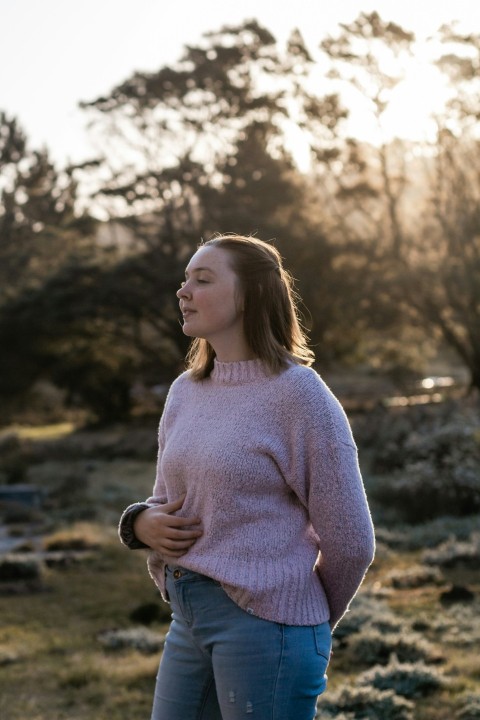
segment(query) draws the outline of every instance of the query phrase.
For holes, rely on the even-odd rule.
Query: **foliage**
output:
[[[344,617],[341,622],[335,630],[334,638],[343,644],[345,640],[349,641],[350,636],[359,634],[366,631],[368,632],[373,629],[375,633],[391,633],[395,634],[400,632],[403,626],[398,617],[386,607],[385,603],[379,601],[371,598],[368,594],[361,594],[356,597],[352,607]]]
[[[459,540],[468,540],[471,532],[477,528],[479,519],[475,516],[463,517],[442,516],[418,525],[399,524],[392,527],[377,527],[376,539],[387,544],[389,548],[400,551],[415,551],[427,548],[433,548],[444,542],[446,536]]]
[[[92,526],[77,524],[65,529],[59,530],[44,538],[43,543],[45,550],[50,551],[68,550],[79,551],[98,550],[101,545],[101,539],[93,530]]]
[[[229,178],[222,176],[222,167],[235,165],[235,148],[253,128],[261,125],[270,127],[266,149],[271,158],[283,156],[284,126],[294,123],[303,127],[310,122],[316,131],[311,140],[318,145],[323,140],[331,145],[335,140],[334,129],[345,114],[334,95],[322,99],[308,92],[301,79],[309,74],[313,61],[298,30],[292,34],[283,52],[270,32],[251,19],[238,26],[226,26],[217,31],[206,33],[196,45],[187,47],[178,63],[164,67],[153,73],[136,73],[118,86],[107,96],[82,105],[93,118],[104,138],[111,180],[107,189],[109,193],[151,210],[168,206],[172,200],[180,208],[186,199],[194,209],[200,190],[224,186]],[[119,169],[115,160],[123,152],[138,160]],[[248,176],[241,181],[248,182]]]
[[[410,699],[429,695],[444,686],[444,676],[437,670],[427,666],[423,663],[401,663],[394,657],[385,667],[375,667],[359,676],[358,680],[361,685],[371,686],[379,690],[393,690],[397,694]]]
[[[480,421],[475,410],[446,403],[443,411],[433,412],[423,409],[417,409],[393,415],[379,430],[372,455],[372,471],[383,475],[375,479],[370,488],[372,498],[384,505],[393,507],[403,520],[414,523],[449,514],[462,516],[477,513],[480,508]]]
[[[306,308],[305,321],[321,363],[353,352],[361,332],[357,302],[351,300],[361,286],[359,271],[339,260],[339,253],[326,236],[315,193],[298,171],[288,150],[288,128],[301,126],[317,157],[325,150],[332,160],[337,142],[335,130],[346,114],[334,94],[319,98],[308,91],[304,81],[314,63],[299,33],[294,32],[284,50],[265,29],[253,21],[206,34],[195,47],[187,47],[179,63],[152,74],[136,74],[112,91],[110,95],[83,105],[100,131],[108,135],[106,162],[112,179],[102,187],[98,201],[123,200],[128,203],[128,225],[150,250],[168,241],[171,251],[172,278],[182,278],[186,257],[200,237],[207,239],[215,232],[230,231],[274,240],[296,280]],[[117,172],[114,164],[125,148],[133,145],[140,158],[135,171],[132,164]],[[148,281],[144,290],[145,302],[135,305],[141,319],[158,291],[158,277],[154,292]],[[142,275],[149,279],[148,265],[152,258],[150,251],[141,265]],[[150,238],[143,233],[145,225],[150,225]],[[336,293],[341,284],[347,292]]]
[[[374,629],[367,629],[358,635],[354,635],[348,642],[353,656],[359,661],[368,665],[387,665],[394,655],[401,663],[414,663],[418,661],[438,661],[438,652],[430,644],[417,633],[401,631],[397,632],[384,632]]]
[[[373,13],[363,13],[320,42],[321,58],[308,48],[296,29],[284,46],[254,20],[208,32],[185,50],[178,61],[151,73],[137,72],[114,87],[110,93],[82,105],[102,143],[103,156],[75,167],[56,170],[46,152],[33,151],[16,120],[0,115],[0,343],[7,348],[0,361],[1,421],[8,422],[36,383],[46,381],[60,390],[69,408],[89,408],[90,417],[104,422],[128,416],[132,409],[131,389],[135,382],[146,386],[169,382],[178,372],[187,346],[178,322],[175,295],[186,261],[200,239],[225,230],[257,235],[277,243],[304,299],[304,320],[320,363],[361,362],[389,374],[400,386],[413,376],[440,341],[455,350],[470,374],[472,387],[479,387],[479,176],[475,63],[478,59],[479,37],[444,27],[440,36],[449,52],[438,58],[438,65],[458,82],[458,92],[439,124],[439,133],[423,162],[417,159],[419,146],[382,137],[382,123],[416,39],[410,31]],[[408,472],[426,491],[423,506],[438,514],[450,502],[460,514],[475,496],[476,462],[455,474],[459,459],[453,452],[449,472],[442,470],[441,501],[432,506],[436,469],[420,460]],[[348,136],[348,113],[338,94],[347,84],[367,103],[379,127],[378,144],[370,145]],[[129,232],[125,247],[106,250],[93,240],[93,219],[81,214],[77,183],[85,181],[97,188],[90,198],[91,209]],[[293,132],[312,161],[309,174],[299,171],[291,152]],[[404,469],[399,445],[387,444],[387,462]],[[320,63],[328,67],[319,84],[314,78]],[[456,490],[452,496],[442,491],[452,478]]]
[[[77,217],[75,213],[76,184],[71,175],[57,171],[50,160],[46,151],[34,151],[29,148],[26,136],[15,118],[9,118],[4,112],[0,112],[0,305],[10,298],[18,296],[25,288],[39,285],[62,265],[69,257],[85,254],[91,246],[89,235],[93,225],[86,216]]]
[[[426,585],[439,584],[443,581],[443,577],[438,568],[426,568],[421,565],[415,565],[401,571],[395,570],[391,571],[387,576],[387,581],[396,589],[418,588]]]
[[[472,696],[468,697],[463,707],[457,712],[455,716],[456,720],[478,720],[480,717],[480,695]]]
[[[439,566],[443,568],[451,568],[460,565],[474,569],[480,569],[480,533],[476,532],[472,532],[470,537],[467,541],[461,542],[451,537],[437,547],[424,552],[423,557],[424,562],[430,565]]]
[[[7,555],[0,558],[0,582],[19,581],[26,581],[39,580],[41,577],[41,565],[36,559],[23,556]]]
[[[143,627],[135,627],[126,629],[105,631],[98,636],[98,640],[103,647],[109,650],[122,650],[131,648],[143,653],[148,654],[158,653],[164,647],[165,637],[163,634],[149,630]]]
[[[395,327],[400,343],[406,329],[419,328],[453,348],[470,373],[472,387],[480,388],[479,322],[479,267],[478,194],[480,185],[478,171],[479,142],[476,133],[478,122],[478,78],[476,72],[480,44],[478,35],[460,33],[446,26],[436,39],[444,42],[449,51],[438,59],[438,67],[451,75],[454,91],[444,117],[438,119],[439,129],[436,141],[430,148],[422,166],[411,157],[406,164],[412,146],[401,140],[386,142],[382,137],[382,119],[389,106],[392,91],[401,79],[402,60],[412,52],[413,34],[373,13],[362,13],[352,23],[342,24],[338,36],[325,38],[320,45],[330,62],[332,76],[354,88],[360,99],[368,98],[379,132],[378,148],[371,148],[351,140],[344,144],[337,167],[337,219],[339,231],[364,241],[364,253],[369,255],[368,274],[373,278],[364,301],[371,314],[369,346],[381,345],[372,329]],[[389,345],[400,361],[397,373],[412,364],[391,335]],[[421,344],[426,347],[424,334]]]
[[[22,440],[21,448],[29,463],[28,478],[43,488],[56,488],[71,476],[70,486],[66,481],[62,503],[82,504],[92,502],[96,515],[95,523],[67,525],[65,518],[69,507],[60,505],[43,508],[43,522],[32,529],[48,538],[81,538],[87,544],[101,544],[101,552],[92,553],[88,562],[76,564],[73,571],[61,572],[59,567],[43,568],[41,587],[26,586],[13,597],[0,592],[1,635],[0,712],[14,720],[24,720],[34,701],[37,719],[74,716],[80,720],[107,714],[113,720],[146,717],[150,710],[159,653],[146,654],[135,647],[145,635],[138,632],[138,624],[154,618],[150,629],[160,636],[167,632],[168,611],[162,606],[160,617],[149,608],[161,602],[146,571],[144,554],[130,553],[117,542],[116,526],[121,509],[134,498],[148,495],[154,474],[153,445],[147,448],[147,438],[155,438],[156,427],[136,424],[77,432],[46,441],[42,432]],[[398,718],[447,720],[463,712],[465,720],[474,709],[475,696],[466,694],[478,683],[478,646],[480,639],[478,600],[461,608],[443,606],[431,588],[406,589],[379,599],[377,585],[384,587],[391,572],[399,573],[418,559],[418,554],[406,550],[411,532],[413,549],[418,547],[422,528],[404,526],[387,560],[374,564],[351,608],[334,633],[334,649],[329,671],[330,684],[319,702],[319,718],[375,719]],[[444,656],[442,668],[447,682],[437,697],[417,697],[411,706],[398,694],[358,684],[364,670],[381,674],[378,652],[365,659],[357,642],[363,635],[370,641],[373,633],[389,640],[387,648],[381,648],[387,669],[400,637],[408,640],[409,661],[422,668],[422,659],[412,661],[414,646],[418,646],[428,670]],[[457,581],[476,583],[478,570],[455,567]],[[437,520],[425,528],[424,537],[438,543],[441,529]],[[101,638],[125,643],[117,652],[102,645]],[[461,522],[457,519],[444,527],[462,534]],[[418,678],[415,670],[405,680],[410,688]],[[21,532],[24,527],[8,526],[10,532]],[[151,457],[148,463],[139,458]],[[136,460],[132,452],[137,445]]]
[[[352,688],[347,686],[333,696],[321,701],[319,708],[321,713],[316,717],[335,718],[341,717],[350,720],[413,720],[413,706],[412,702],[395,694],[392,690],[381,691],[371,687],[365,688]]]
[[[425,208],[421,218],[422,241],[412,253],[416,258],[415,263],[410,262],[401,281],[402,290],[407,293],[410,304],[430,327],[440,333],[444,341],[453,348],[470,372],[471,387],[480,388],[480,182],[479,164],[480,144],[477,138],[465,135],[460,139],[445,127],[439,132],[433,170],[434,178],[430,186],[430,205]]]

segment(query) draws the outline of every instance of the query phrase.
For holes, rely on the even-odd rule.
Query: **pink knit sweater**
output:
[[[338,401],[314,370],[293,364],[277,375],[271,375],[260,360],[216,364],[210,378],[194,382],[186,371],[172,384],[160,423],[158,466],[153,495],[146,501],[150,504],[170,502],[187,493],[180,515],[201,517],[204,534],[179,561],[180,565],[218,580],[232,600],[245,610],[264,619],[292,625],[313,625],[329,620],[333,629],[348,608],[373,558],[374,544],[373,528],[357,460],[357,452],[348,421]],[[148,562],[150,572],[165,598],[163,558],[151,551]]]

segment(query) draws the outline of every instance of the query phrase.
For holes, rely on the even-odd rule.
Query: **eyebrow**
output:
[[[197,267],[199,268],[194,268],[192,271],[192,273],[197,273],[203,271],[207,271],[214,274],[214,272],[211,268],[207,267]],[[189,274],[186,270],[185,273],[186,278]]]

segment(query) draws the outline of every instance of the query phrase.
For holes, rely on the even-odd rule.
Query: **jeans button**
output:
[[[182,577],[182,573],[181,570],[177,569],[173,571],[173,577],[176,579],[178,579]]]

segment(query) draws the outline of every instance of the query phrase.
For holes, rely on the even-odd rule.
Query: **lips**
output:
[[[192,315],[197,311],[191,310],[193,309],[183,307],[181,310],[182,315],[185,321],[187,319]]]

